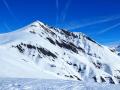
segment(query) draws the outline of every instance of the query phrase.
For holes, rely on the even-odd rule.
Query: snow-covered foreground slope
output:
[[[57,29],[46,25],[38,21],[35,22],[19,30],[10,33],[2,34],[0,36],[0,77],[25,78],[31,78],[52,79],[59,79],[76,80],[93,82],[118,84],[120,81],[120,57],[115,53],[107,47],[104,46],[99,44],[87,36],[81,33],[75,32],[69,32],[62,29]]]
[[[86,82],[79,81],[63,80],[53,80],[41,79],[43,80],[35,79],[11,79],[5,78],[7,79],[0,79],[0,90],[118,90],[120,89],[120,85],[116,85],[112,84],[114,85],[106,84],[101,84]]]

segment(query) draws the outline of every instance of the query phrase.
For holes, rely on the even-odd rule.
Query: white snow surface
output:
[[[69,80],[95,82],[101,83],[118,84],[120,81],[120,58],[117,54],[113,52],[107,47],[99,44],[84,34],[77,32],[69,32],[62,29],[60,29],[48,26],[39,21],[37,21],[27,26],[16,31],[4,34],[0,34],[0,77],[3,78],[29,78],[50,79]],[[55,83],[54,80],[53,83]]]
[[[1,78],[0,81],[0,90],[119,90],[120,86],[120,85],[102,84],[95,83],[85,82],[80,81],[64,80],[58,80],[52,79],[54,80],[50,79],[52,80],[44,79],[39,79],[21,78],[22,79],[14,78],[15,79],[11,78]]]

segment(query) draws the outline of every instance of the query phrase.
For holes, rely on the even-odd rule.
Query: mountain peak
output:
[[[39,27],[41,25],[46,25],[44,23],[38,20],[34,21],[31,25],[34,25]]]

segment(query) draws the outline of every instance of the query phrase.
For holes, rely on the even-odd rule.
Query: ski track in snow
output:
[[[80,81],[64,80],[58,80],[42,79],[23,79],[25,78],[21,79],[16,78],[18,79],[13,78],[15,79],[10,78],[12,79],[8,78],[3,78],[1,79],[0,80],[0,90],[119,90],[120,86],[120,85],[105,84],[89,83]]]

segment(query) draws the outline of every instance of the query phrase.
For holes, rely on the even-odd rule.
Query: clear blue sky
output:
[[[57,27],[69,29],[71,31],[83,32],[84,33],[90,36],[94,39],[101,43],[106,44],[106,43],[115,42],[119,40],[120,40],[120,0],[0,0],[0,33],[3,33],[12,31],[24,26],[36,20],[39,20],[50,25]]]

